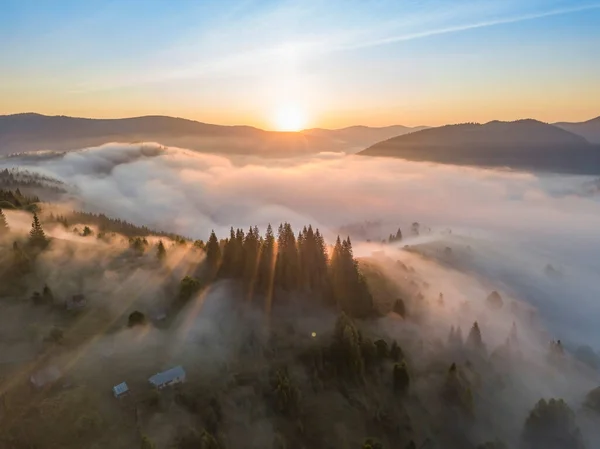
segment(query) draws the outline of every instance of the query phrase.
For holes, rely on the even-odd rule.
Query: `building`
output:
[[[185,372],[181,366],[177,366],[166,371],[156,374],[149,378],[149,382],[156,388],[161,389],[170,385],[186,382],[185,381],[186,376]]]
[[[129,388],[125,381],[112,388],[115,398],[120,398],[125,396],[129,394],[130,392]]]
[[[62,375],[58,368],[55,366],[49,366],[41,370],[30,376],[30,381],[35,387],[40,388],[53,383],[60,379]]]

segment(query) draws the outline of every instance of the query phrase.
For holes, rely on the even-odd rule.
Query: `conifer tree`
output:
[[[166,257],[166,250],[162,240],[159,240],[159,242],[157,248],[157,259],[160,261],[164,260]]]
[[[257,278],[257,288],[259,292],[264,293],[270,292],[273,286],[274,270],[276,250],[275,240],[272,227],[269,223],[266,232],[265,237],[261,245]]]
[[[207,274],[208,279],[213,279],[217,272],[219,268],[221,261],[221,249],[219,241],[216,236],[216,235],[213,229],[206,245],[206,268]]]
[[[285,291],[292,291],[296,289],[298,285],[298,276],[299,266],[298,253],[295,235],[289,223],[283,223],[279,228],[277,247],[277,251],[275,275],[275,285],[281,288]]]
[[[243,255],[244,259],[243,264],[243,271],[242,275],[244,286],[250,299],[252,297],[257,278],[260,254],[260,236],[257,228],[250,227],[245,236],[243,244]]]
[[[0,236],[3,235],[7,234],[9,231],[9,227],[5,216],[1,208],[0,211]]]
[[[32,228],[31,228],[29,236],[29,241],[31,245],[36,247],[43,248],[47,245],[47,239],[44,232],[38,217],[36,213],[34,213],[33,216]]]
[[[477,322],[474,323],[467,338],[467,346],[477,351],[483,351],[485,348],[482,338],[481,332]]]

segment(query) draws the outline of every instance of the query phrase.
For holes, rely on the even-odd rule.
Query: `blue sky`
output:
[[[243,123],[275,129],[281,114],[292,115],[307,126],[384,125],[395,123],[414,125],[533,117],[548,121],[589,119],[600,114],[600,1],[552,0],[296,0],[292,1],[254,0],[189,1],[184,0],[5,0],[0,3],[0,113],[33,112],[99,117],[116,117],[150,114],[168,114],[223,124]]]

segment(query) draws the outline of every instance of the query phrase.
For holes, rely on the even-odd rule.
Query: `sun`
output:
[[[302,108],[295,104],[286,104],[281,106],[275,111],[274,118],[274,122],[277,130],[288,132],[296,132],[305,128],[306,122],[306,116]]]

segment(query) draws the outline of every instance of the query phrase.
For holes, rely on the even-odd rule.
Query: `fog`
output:
[[[588,187],[597,181],[590,178],[480,169],[326,153],[308,158],[232,159],[149,143],[142,145],[110,144],[49,157],[0,158],[0,168],[20,166],[58,179],[70,186],[61,203],[47,206],[47,210],[83,209],[205,241],[213,228],[223,238],[233,228],[257,225],[263,233],[268,223],[290,222],[297,233],[307,223],[319,228],[331,244],[342,226],[352,235],[355,257],[371,256],[374,251],[384,251],[372,262],[407,292],[406,274],[396,266],[398,259],[411,268],[426,305],[420,332],[428,334],[428,343],[446,340],[450,326],[460,326],[465,337],[473,321],[479,321],[487,348],[491,352],[504,343],[515,321],[528,361],[514,387],[513,415],[495,423],[497,435],[511,432],[522,423],[526,413],[539,397],[562,396],[576,406],[597,382],[597,372],[566,372],[548,379],[545,364],[547,342],[560,338],[569,350],[586,344],[599,352],[600,284],[596,281],[600,270],[600,195]],[[153,265],[153,252],[134,260],[126,255],[128,242],[118,236],[109,241],[83,238],[58,226],[47,226],[46,233],[59,239],[36,260],[36,277],[30,291],[49,283],[55,295],[67,298],[83,290],[93,304],[109,313],[103,326],[124,325],[131,310],[160,311],[182,277],[192,274],[204,255],[200,252],[164,239],[169,250],[165,266]],[[122,331],[93,340],[89,346],[61,362],[67,366],[77,359],[82,377],[89,377],[102,357],[113,356],[113,372],[140,378],[169,364],[184,363],[191,373],[209,371],[217,377],[219,366],[231,363],[240,347],[266,318],[252,306],[246,307],[244,320],[231,313],[235,288],[223,281],[195,299],[175,321],[169,333],[159,329]],[[335,315],[290,307],[301,335],[326,333],[332,326]],[[374,334],[395,336],[402,342],[410,328],[399,328],[397,318],[388,316],[373,325]],[[30,214],[5,210],[10,227],[24,234],[30,227]],[[493,289],[501,293],[505,305],[500,311],[490,311],[485,299]],[[405,237],[400,244],[377,244],[400,226]],[[410,234],[413,221],[424,225],[419,236]],[[109,374],[105,381],[107,388],[122,379]],[[98,328],[83,320],[80,327]],[[405,344],[417,349],[417,340]],[[438,303],[438,294],[443,292],[443,304]],[[153,248],[158,239],[148,238]],[[363,227],[356,236],[351,229]],[[533,320],[527,310],[536,311]]]
[[[53,158],[10,158],[0,161],[0,166],[20,166],[55,177],[72,186],[72,194],[67,196],[73,205],[158,229],[172,231],[193,238],[206,239],[212,229],[225,238],[230,226],[246,228],[256,224],[263,232],[268,223],[290,222],[296,231],[309,222],[320,228],[331,243],[341,225],[378,220],[381,224],[372,239],[384,238],[400,226],[407,237],[410,223],[417,221],[432,228],[432,234],[414,241],[404,240],[403,245],[428,242],[464,239],[458,246],[474,248],[478,256],[476,266],[465,268],[489,279],[538,307],[553,329],[565,340],[585,340],[594,345],[600,335],[592,317],[600,315],[600,288],[594,278],[600,271],[600,196],[586,189],[594,180],[586,177],[548,175],[459,167],[329,153],[309,158],[272,160],[232,159],[149,143],[142,145],[111,144],[69,153]],[[547,264],[566,273],[560,281],[548,277],[543,270]],[[355,239],[355,254],[368,256],[373,248],[362,249]],[[452,229],[452,236],[440,231]]]

